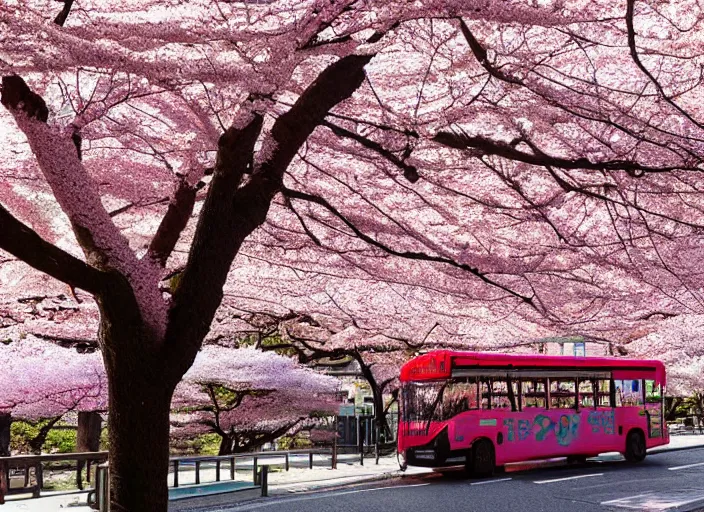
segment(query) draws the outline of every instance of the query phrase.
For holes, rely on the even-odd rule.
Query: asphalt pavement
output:
[[[343,488],[332,491],[302,493],[242,504],[238,506],[209,509],[213,512],[241,512],[252,511],[281,512],[423,512],[446,511],[481,512],[583,512],[672,511],[683,512],[704,511],[704,448],[682,451],[651,454],[642,463],[636,464],[613,460],[588,462],[584,464],[504,472],[484,480],[466,479],[457,474],[448,476],[433,474],[401,478],[366,485]]]

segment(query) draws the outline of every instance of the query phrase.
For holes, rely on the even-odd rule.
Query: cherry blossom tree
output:
[[[189,370],[176,388],[173,401],[172,436],[191,438],[197,434],[214,433],[221,437],[220,455],[252,450],[297,428],[307,426],[306,421],[316,414],[336,414],[339,404],[337,398],[339,380],[299,366],[292,359],[269,352],[265,353],[252,348],[234,349],[211,345],[203,347]]]
[[[9,433],[11,418],[33,421],[47,419],[42,425],[37,436],[29,441],[30,447],[34,452],[39,453],[50,430],[67,412],[94,413],[107,410],[107,381],[101,357],[98,353],[79,355],[73,350],[58,347],[54,344],[29,338],[0,346],[0,357],[3,361],[3,371],[0,377],[0,388],[4,391],[0,397],[0,415],[5,415],[4,428],[0,436],[4,441],[1,450],[9,456]]]
[[[248,263],[254,261],[331,285],[344,282],[346,299],[365,312],[334,332],[359,324],[369,339],[380,333],[371,322],[379,306],[369,290],[388,289],[385,337],[394,338],[393,325],[406,324],[401,337],[415,340],[442,318],[444,331],[466,340],[477,317],[518,317],[539,329],[616,341],[658,318],[701,312],[701,172],[702,165],[701,8],[695,1],[680,0],[666,7],[633,0],[618,2],[571,0],[530,4],[519,1],[384,1],[324,0],[253,2],[131,0],[118,5],[100,0],[66,0],[62,8],[42,0],[9,0],[0,5],[0,73],[3,77],[0,119],[0,244],[3,267],[26,264],[68,286],[46,294],[29,313],[10,300],[0,311],[5,329],[49,329],[56,315],[44,305],[72,303],[77,318],[94,318],[66,335],[96,325],[109,383],[111,483],[113,510],[165,510],[170,401],[176,385],[189,368],[212,325],[227,327],[227,308],[276,313],[283,309],[340,322],[336,293],[258,293]]]

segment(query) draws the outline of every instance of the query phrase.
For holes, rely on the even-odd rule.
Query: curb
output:
[[[281,487],[277,488],[273,486],[269,487],[271,495],[282,496],[306,492],[326,490],[331,490],[348,487],[348,486],[377,481],[381,481],[426,474],[427,473],[413,473],[409,474],[396,469],[394,472],[390,472],[373,475],[344,482],[329,482],[317,486],[315,481],[310,481],[311,485],[307,486],[305,482],[301,482],[297,484],[290,484],[291,487],[301,487],[300,490]]]

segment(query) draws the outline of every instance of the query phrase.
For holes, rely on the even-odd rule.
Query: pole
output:
[[[4,461],[0,461],[0,504],[5,504],[4,496],[6,495],[9,488],[9,482],[7,478],[7,463]]]
[[[361,423],[361,419],[358,415],[356,418],[357,422],[357,434],[358,446],[360,457],[360,465],[364,465],[363,441]]]
[[[375,451],[376,465],[380,464],[379,463],[380,455],[380,441],[379,439],[380,427],[379,423],[375,418],[374,423],[374,430],[373,430],[375,437]]]
[[[332,456],[332,469],[337,469],[337,430],[335,430],[333,441]]]
[[[261,468],[260,480],[261,484],[261,497],[268,497],[268,465],[264,464]]]

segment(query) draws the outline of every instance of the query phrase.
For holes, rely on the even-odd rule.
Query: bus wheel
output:
[[[646,458],[646,447],[644,435],[640,430],[633,430],[627,435],[626,446],[626,450],[624,454],[627,461],[632,462],[640,462]]]
[[[493,445],[489,440],[483,439],[478,441],[472,446],[471,455],[471,459],[468,464],[471,475],[477,477],[488,477],[493,475],[495,468],[495,453]]]

